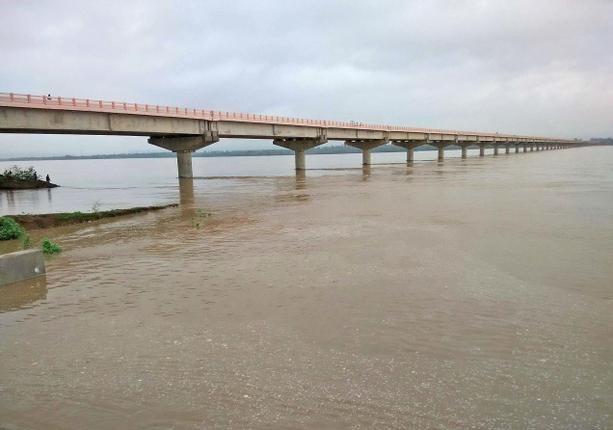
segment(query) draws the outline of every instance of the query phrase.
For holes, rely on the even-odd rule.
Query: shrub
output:
[[[8,240],[17,239],[21,237],[25,232],[22,226],[13,219],[9,217],[0,217],[0,240]]]
[[[8,169],[4,169],[3,176],[10,177],[19,180],[29,181],[37,179],[37,174],[33,167],[21,168],[15,165]]]
[[[44,238],[42,242],[42,247],[43,253],[48,254],[55,254],[61,252],[61,247],[47,238]]]

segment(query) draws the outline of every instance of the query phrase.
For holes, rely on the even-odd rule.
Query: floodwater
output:
[[[195,159],[195,173],[204,177],[177,185],[172,159],[50,162],[33,163],[74,188],[15,193],[2,201],[1,213],[87,209],[99,199],[102,207],[180,202],[180,207],[98,223],[35,232],[35,239],[48,235],[65,249],[47,262],[47,278],[0,290],[0,429],[206,429],[229,428],[606,429],[613,426],[613,147],[596,147],[403,165],[403,154],[373,154],[373,162],[392,163],[359,169],[360,154],[307,156],[307,165],[322,168],[291,177],[292,157]]]
[[[16,164],[22,167],[33,166],[43,177],[49,173],[53,182],[60,184],[61,188],[6,192],[0,192],[0,214],[41,213],[51,213],[77,211],[91,211],[94,206],[99,210],[170,204],[177,201],[177,168],[175,158],[150,159],[78,160],[66,161],[62,160],[7,162],[0,162],[0,172]],[[194,175],[201,179],[206,179],[206,189],[209,194],[244,186],[244,180],[252,176],[262,179],[269,177],[289,176],[294,171],[294,156],[253,156],[249,157],[220,157],[208,158],[194,157],[193,162]],[[347,173],[347,169],[361,169],[361,154],[308,154],[309,177]],[[406,153],[373,153],[373,162],[380,164],[406,164]],[[416,151],[415,155],[417,162],[434,161],[437,155],[436,151]],[[451,159],[460,157],[460,150],[448,150],[445,155]],[[478,149],[469,149],[469,155],[476,156]],[[491,153],[493,149],[488,149],[485,153]]]

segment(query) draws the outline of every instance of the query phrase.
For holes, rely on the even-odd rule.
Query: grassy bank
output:
[[[179,206],[176,204],[168,204],[170,205],[157,206],[137,207],[125,209],[117,209],[105,211],[83,212],[71,212],[47,214],[36,214],[12,215],[10,216],[25,228],[29,230],[53,227],[90,222],[110,218],[149,211],[157,210]]]

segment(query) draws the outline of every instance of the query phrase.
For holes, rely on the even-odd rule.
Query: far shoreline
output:
[[[103,159],[135,159],[158,158],[176,158],[175,153],[168,151],[161,151],[159,152],[127,153],[111,154],[49,156],[35,157],[30,156],[5,158],[0,159],[0,162],[33,161],[38,161],[57,160],[61,161]],[[293,151],[285,149],[263,149],[259,150],[240,150],[218,151],[198,151],[193,153],[193,157],[232,157],[255,156],[282,156],[293,155]],[[362,152],[359,149],[346,146],[337,145],[328,147],[317,147],[306,151],[310,154],[357,154]],[[406,149],[391,145],[386,145],[373,149],[372,152],[376,152],[387,153],[406,152]],[[423,146],[415,149],[415,151],[431,151],[436,148],[428,146]]]

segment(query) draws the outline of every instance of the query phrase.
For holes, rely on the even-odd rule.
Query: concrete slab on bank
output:
[[[0,255],[0,287],[9,284],[37,277],[45,274],[45,266],[43,254],[41,250],[25,250],[6,254]]]

